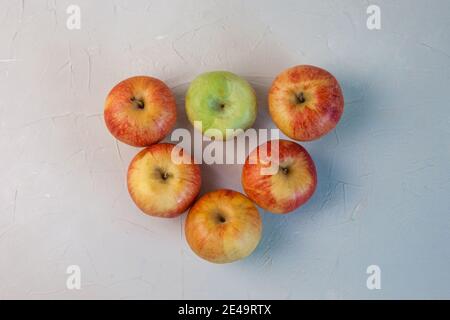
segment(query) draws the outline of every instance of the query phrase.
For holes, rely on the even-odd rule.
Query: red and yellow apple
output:
[[[252,253],[257,246],[261,238],[262,226],[261,218],[255,205],[247,197],[240,193],[232,190],[221,189],[206,194],[197,201],[191,208],[188,214],[185,225],[185,232],[187,241],[192,250],[199,256],[208,261],[215,263],[229,263],[246,257]]]
[[[175,124],[176,120],[176,101],[171,91],[165,83],[158,79],[145,76],[137,76],[125,80],[116,85],[109,93],[106,100],[104,110],[104,117],[107,127],[114,137],[127,144],[138,147],[143,147],[148,146],[160,141],[168,134]]]
[[[249,154],[244,165],[242,175],[242,184],[245,192],[249,198],[262,208],[273,213],[287,213],[292,211],[299,207],[309,200],[315,191],[317,183],[317,177],[315,165],[309,153],[301,146],[295,142],[284,140],[272,140],[258,147]]]
[[[318,139],[334,129],[340,119],[344,109],[344,100],[341,88],[335,77],[326,70],[313,66],[305,65],[301,65],[287,69],[277,76],[273,83],[269,92],[269,111],[272,118],[279,129],[286,135],[294,140],[307,141]]]
[[[152,216],[168,218],[175,217],[186,211],[194,201],[200,190],[201,184],[201,175],[199,166],[195,164],[193,158],[181,148],[177,149],[173,152],[175,145],[167,143],[161,143],[150,146],[144,149],[136,155],[130,164],[127,177],[128,190],[135,204],[145,213]],[[177,161],[173,161],[173,154],[177,155]]]

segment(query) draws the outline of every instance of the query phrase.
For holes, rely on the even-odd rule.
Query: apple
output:
[[[152,216],[168,218],[175,217],[181,214],[187,210],[195,199],[200,190],[201,184],[201,175],[199,166],[195,164],[192,157],[186,152],[182,148],[176,149],[174,144],[166,143],[161,143],[152,145],[144,149],[135,156],[130,164],[128,169],[127,180],[128,189],[131,197],[137,206],[145,213]],[[177,153],[178,160],[174,162],[172,156]]]
[[[301,65],[287,69],[277,76],[270,89],[268,98],[270,115],[277,126],[283,133],[292,139],[302,141],[309,141],[317,139],[334,129],[340,119],[344,109],[344,100],[341,88],[335,77],[326,70],[313,66],[305,65]]]
[[[107,96],[104,109],[104,117],[107,127],[114,137],[127,144],[138,147],[143,147],[151,145],[161,140],[168,134],[175,124],[176,120],[176,101],[171,91],[165,83],[158,79],[145,76],[137,76],[125,80],[116,85]]]
[[[272,140],[258,147],[249,154],[243,167],[242,176],[242,181],[243,189],[250,199],[262,208],[273,213],[287,213],[292,211],[299,207],[309,200],[315,191],[317,183],[317,177],[315,165],[309,153],[301,146],[293,141],[283,140]],[[269,173],[264,171],[270,168],[276,168]]]
[[[192,250],[199,256],[208,261],[215,263],[229,263],[249,256],[257,246],[261,238],[262,226],[261,218],[255,205],[247,197],[240,193],[235,191],[225,189],[221,189],[206,194],[197,201],[191,208],[186,219],[185,226],[185,232],[187,241]]]
[[[189,121],[199,130],[207,136],[222,140],[226,140],[236,135],[240,129],[244,130],[252,126],[256,118],[257,110],[257,104],[254,90],[247,81],[230,72],[222,71],[216,71],[200,74],[190,85],[186,97],[186,110]]]

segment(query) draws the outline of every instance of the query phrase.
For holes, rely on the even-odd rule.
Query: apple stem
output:
[[[144,101],[140,99],[135,99],[137,98],[133,97],[132,96],[131,101],[136,108],[140,109],[144,109],[145,105],[144,106]]]
[[[303,92],[300,92],[300,93],[296,95],[296,99],[298,104],[301,104],[305,102],[306,100],[304,96]]]
[[[225,217],[222,213],[218,212],[217,215],[217,220],[219,224],[222,224],[226,222],[226,218]]]

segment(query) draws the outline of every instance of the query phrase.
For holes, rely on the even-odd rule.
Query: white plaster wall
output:
[[[450,1],[410,1],[176,1],[0,0],[0,298],[312,298],[450,298],[450,95]],[[189,127],[183,111],[183,97],[190,80],[203,71],[223,69],[242,75],[257,89],[260,111],[256,127],[273,128],[266,110],[266,94],[272,80],[283,68],[298,64],[314,64],[330,70],[341,82],[346,98],[345,114],[335,131],[319,141],[303,144],[311,153],[318,167],[319,186],[312,200],[295,213],[282,217],[263,212],[264,236],[259,248],[249,259],[230,265],[215,265],[202,261],[191,252],[183,236],[184,217],[171,220],[152,219],[138,212],[127,194],[125,177],[126,167],[138,150],[115,141],[106,129],[102,116],[104,96],[115,83],[134,74],[147,74],[163,79],[176,92],[180,113],[179,126]],[[220,187],[240,189],[240,165],[203,167],[205,182],[202,192]],[[370,291],[366,286],[366,266],[378,264],[382,271],[382,289]],[[66,289],[66,267],[79,264],[82,271],[82,290]],[[381,7],[382,30],[368,31],[366,9],[371,2]],[[66,9],[71,3],[81,7],[81,30],[68,30]]]

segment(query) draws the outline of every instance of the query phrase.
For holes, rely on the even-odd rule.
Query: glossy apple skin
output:
[[[221,189],[206,194],[197,201],[191,208],[188,214],[185,225],[185,232],[187,241],[192,250],[200,257],[210,262],[217,263],[230,263],[244,258],[248,256],[255,250],[261,238],[262,226],[261,218],[255,205],[247,197],[240,193],[232,190]]]
[[[314,163],[308,152],[301,146],[295,142],[284,140],[278,140],[279,150],[279,160],[273,163],[280,168],[275,174],[269,175],[265,175],[261,174],[261,169],[269,167],[268,158],[263,157],[260,152],[261,148],[267,148],[267,156],[271,158],[273,140],[261,145],[249,154],[244,165],[242,175],[242,184],[245,191],[249,198],[262,208],[273,213],[283,214],[288,213],[298,208],[309,200],[312,196],[316,188],[317,182],[317,175]],[[253,158],[253,163],[249,160]]]
[[[343,113],[344,107],[344,100],[341,88],[335,77],[326,70],[313,66],[301,65],[287,69],[277,76],[273,83],[269,92],[269,111],[272,118],[279,129],[286,135],[292,139],[302,141],[309,141],[317,139],[323,136],[335,128]]]
[[[207,131],[209,129],[216,129],[222,135],[219,137],[225,140],[230,138],[234,135],[227,134],[226,129],[240,129],[244,130],[252,126],[256,118],[257,110],[257,103],[254,90],[247,81],[230,72],[222,71],[212,71],[200,75],[191,83],[186,96],[186,110],[188,118],[195,127],[195,121],[202,122],[201,132],[210,137]]]
[[[129,166],[127,177],[127,183],[129,192],[131,197],[137,206],[145,213],[152,216],[167,218],[175,217],[180,215],[188,209],[193,202],[200,191],[201,183],[201,175],[199,166],[193,162],[193,158],[186,152],[182,149],[181,157],[184,161],[180,164],[173,162],[171,156],[175,145],[168,143],[161,143],[150,146],[144,149],[135,156]]]
[[[151,145],[163,139],[171,130],[175,124],[176,120],[176,101],[170,89],[160,80],[155,78],[144,76],[137,76],[125,80],[116,85],[107,96],[104,109],[104,118],[107,127],[114,137],[127,144],[138,147],[143,147]]]

